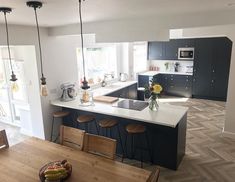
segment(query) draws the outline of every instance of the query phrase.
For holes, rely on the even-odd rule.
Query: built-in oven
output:
[[[188,48],[179,48],[178,51],[178,59],[181,60],[193,60],[194,58],[194,48],[190,47],[186,47]]]

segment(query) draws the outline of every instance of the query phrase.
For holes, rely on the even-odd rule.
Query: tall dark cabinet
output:
[[[193,96],[197,98],[205,98],[219,100],[226,100],[227,96],[228,82],[229,76],[230,62],[231,58],[232,44],[231,40],[225,37],[220,37],[216,38],[209,38],[195,39],[195,52],[193,82]]]
[[[205,39],[197,39],[195,42],[195,53],[194,64],[193,83],[193,96],[198,97],[209,97],[210,95],[210,90],[212,79],[211,80],[212,68],[212,42],[211,40],[213,39],[209,39],[203,38]]]

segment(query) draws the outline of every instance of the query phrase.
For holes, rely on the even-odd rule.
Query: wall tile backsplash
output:
[[[149,70],[152,71],[172,72],[176,72],[189,73],[193,72],[193,61],[187,61],[169,60],[151,60],[153,61],[149,61]]]

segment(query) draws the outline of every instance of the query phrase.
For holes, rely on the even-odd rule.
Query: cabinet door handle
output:
[[[215,73],[215,70],[212,70],[213,73]]]
[[[214,83],[214,80],[213,80],[210,82]]]

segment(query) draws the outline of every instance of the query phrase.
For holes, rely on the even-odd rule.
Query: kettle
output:
[[[62,96],[61,96],[60,100],[65,102],[74,100],[76,96],[76,92],[74,88],[75,86],[75,84],[69,83],[65,83],[61,85],[62,92]]]
[[[126,73],[120,73],[120,81],[124,82],[127,81],[128,77],[128,74]]]

